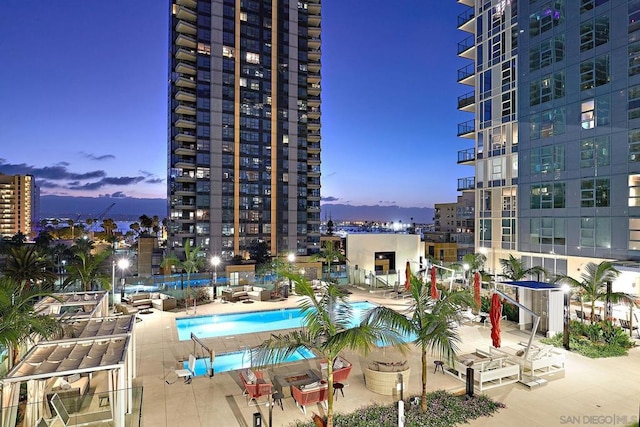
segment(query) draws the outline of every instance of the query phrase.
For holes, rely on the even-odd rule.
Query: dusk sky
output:
[[[4,65],[0,74],[0,173],[36,175],[42,194],[152,198],[166,198],[168,0],[111,0],[107,1],[65,0],[3,0],[0,18],[0,54]],[[323,2],[322,65],[322,201],[355,205],[397,205],[403,207],[433,207],[434,203],[455,201],[457,178],[473,175],[473,168],[456,165],[457,151],[471,147],[473,141],[456,138],[457,123],[471,119],[473,115],[456,111],[457,97],[472,89],[456,84],[457,69],[468,63],[456,57],[456,44],[467,36],[456,29],[457,15],[465,9],[454,1],[400,0],[327,0]]]

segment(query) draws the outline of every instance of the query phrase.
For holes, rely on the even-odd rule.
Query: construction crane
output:
[[[112,203],[103,211],[102,211],[94,221],[94,230],[91,231],[96,231],[97,227],[99,222],[103,220],[107,213],[114,207],[115,203],[116,202]]]

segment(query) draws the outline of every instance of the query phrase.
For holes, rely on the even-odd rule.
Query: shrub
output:
[[[592,324],[575,321],[571,321],[569,330],[570,336],[570,350],[587,357],[594,358],[617,357],[627,355],[628,351],[634,344],[623,330],[609,321],[600,322]],[[560,347],[563,345],[563,335],[559,333],[554,337],[540,340],[544,343]]]
[[[405,400],[405,426],[410,427],[421,427],[426,426],[441,427],[452,426],[466,423],[470,420],[485,416],[490,416],[500,409],[505,407],[502,403],[496,402],[483,395],[470,398],[463,396],[457,396],[442,390],[427,394],[427,411],[423,413],[419,405],[413,405],[409,403],[415,399],[419,402],[420,397],[413,397]],[[367,427],[375,425],[377,427],[396,427],[398,418],[397,403],[389,405],[373,405],[362,408],[350,414],[335,413],[334,422],[335,427]],[[314,423],[310,421],[298,421],[291,426],[298,427],[313,427]]]

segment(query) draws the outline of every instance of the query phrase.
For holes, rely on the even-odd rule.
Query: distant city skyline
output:
[[[0,155],[0,172],[8,174],[34,174],[44,195],[166,198],[166,176],[167,2],[153,0],[98,2],[67,1],[63,5],[33,0],[9,0],[3,4],[5,12],[0,31],[3,41],[0,52],[10,65],[4,69],[0,89],[9,101],[0,106],[2,151]],[[322,189],[323,203],[369,206],[433,207],[434,203],[456,201],[456,178],[472,175],[472,170],[456,165],[457,151],[466,148],[456,137],[456,124],[469,118],[456,110],[456,99],[461,89],[456,86],[456,70],[462,65],[454,53],[461,35],[456,29],[456,15],[463,10],[454,2],[443,2],[437,9],[420,0],[407,0],[402,7],[380,0],[370,1],[366,9],[356,0],[323,3],[323,44]]]

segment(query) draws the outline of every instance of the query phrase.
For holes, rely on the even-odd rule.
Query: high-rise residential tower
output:
[[[459,154],[459,162],[473,164],[476,172],[470,189],[476,193],[476,247],[490,248],[488,258],[493,267],[510,252],[530,265],[541,265],[553,273],[567,273],[577,278],[585,263],[612,259],[621,271],[629,274],[627,291],[638,294],[640,247],[640,0],[579,0],[482,1],[458,0],[468,7],[459,18],[459,28],[472,34],[460,46],[458,54],[473,61],[459,72],[459,82],[472,85],[474,91],[459,101],[459,108],[474,112],[474,119],[458,133],[471,138],[475,146]]]
[[[303,255],[319,251],[320,233],[320,166],[321,0],[172,0],[170,10],[168,163],[169,249],[179,253],[188,239],[192,245],[201,245],[207,252],[229,258],[237,255],[245,257],[260,245],[265,245],[272,255],[292,252]]]
[[[30,238],[38,223],[37,212],[38,200],[39,196],[37,190],[34,177],[30,175],[6,175],[0,174],[0,236],[8,238],[18,233],[21,233]]]

